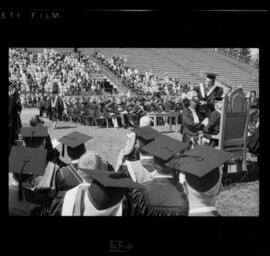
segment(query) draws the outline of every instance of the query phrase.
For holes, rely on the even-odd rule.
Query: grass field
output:
[[[101,128],[77,125],[73,123],[62,122],[57,125],[60,129],[52,130],[52,123],[45,119],[45,125],[49,127],[49,133],[52,139],[59,139],[63,136],[76,130],[94,137],[86,143],[86,148],[89,150],[94,150],[115,167],[117,155],[125,144],[127,139],[126,134],[130,133],[129,129],[118,128],[120,129],[112,128]],[[235,184],[223,188],[220,194],[217,198],[217,210],[224,216],[259,216],[259,181],[249,183]],[[21,115],[22,123],[28,123],[31,117],[39,112],[35,109],[24,109]],[[181,140],[181,136],[180,133],[171,132],[169,132],[169,126],[159,126],[158,130],[175,139]],[[61,152],[61,144],[57,147]],[[64,162],[69,160],[64,158]]]

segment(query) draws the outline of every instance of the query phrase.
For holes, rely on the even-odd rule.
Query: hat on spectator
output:
[[[222,150],[218,150],[206,145],[197,145],[195,148],[189,151],[184,154],[178,154],[167,164],[171,167],[179,170],[184,172],[186,181],[191,187],[200,192],[205,192],[212,188],[218,181],[220,177],[219,166],[234,157],[237,153],[226,152]]]
[[[86,149],[84,143],[91,139],[92,139],[92,137],[85,134],[80,133],[80,132],[75,131],[63,137],[58,141],[61,143],[62,143],[62,156],[64,156],[65,150],[64,145],[68,146],[67,147],[67,152],[70,157],[74,156],[74,157],[78,158],[86,152]]]
[[[138,183],[133,182],[131,179],[118,173],[113,173],[102,171],[89,171],[89,175],[91,176],[93,180],[89,188],[90,199],[94,206],[99,210],[107,209],[119,203],[123,198],[124,194],[127,189],[143,189],[143,186]]]

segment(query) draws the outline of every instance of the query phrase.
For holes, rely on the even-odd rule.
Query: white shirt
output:
[[[197,114],[195,110],[195,109],[189,107],[190,111],[191,110],[193,117],[195,125],[197,123],[199,123],[199,119]]]

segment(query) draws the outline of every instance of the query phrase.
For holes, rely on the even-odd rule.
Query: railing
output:
[[[99,65],[102,70],[110,80],[118,86],[122,86],[122,82],[120,81],[119,77],[117,77],[114,73],[113,74],[111,70],[102,63],[102,61],[97,58],[96,58],[92,55],[90,55],[93,60],[98,64],[99,64]]]

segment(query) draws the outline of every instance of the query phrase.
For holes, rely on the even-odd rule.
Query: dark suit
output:
[[[194,120],[192,112],[190,109],[185,107],[183,110],[182,115],[182,124],[181,131],[183,134],[183,142],[188,143],[190,142],[191,138],[198,135],[198,132],[204,128],[204,125],[199,122],[200,123],[194,123]],[[200,117],[197,110],[196,111],[196,112],[201,122]]]
[[[220,121],[221,115],[218,111],[214,110],[215,111],[211,112],[209,119],[209,121],[207,125],[204,129],[204,132],[207,134],[215,135],[219,133],[220,125]]]

